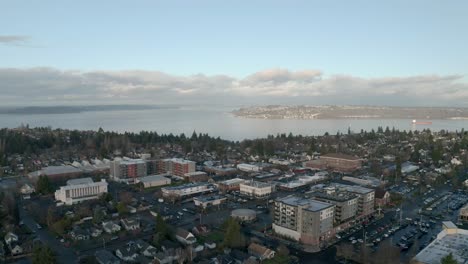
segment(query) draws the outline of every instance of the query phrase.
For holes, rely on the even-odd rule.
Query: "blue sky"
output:
[[[377,78],[403,78],[415,76],[458,76],[454,82],[466,83],[468,67],[468,14],[468,1],[259,1],[196,1],[35,1],[5,0],[0,2],[0,68],[13,68],[22,70],[34,67],[47,67],[60,71],[75,70],[88,72],[141,70],[161,72],[176,76],[189,76],[200,73],[210,76],[220,74],[240,80],[265,69],[286,69],[292,72],[311,69],[322,71],[321,79],[341,75],[370,80]],[[17,40],[11,42],[11,36],[18,36]]]

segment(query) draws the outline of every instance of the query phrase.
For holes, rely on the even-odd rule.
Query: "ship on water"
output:
[[[430,121],[421,121],[413,120],[412,123],[414,125],[430,125],[433,123]]]

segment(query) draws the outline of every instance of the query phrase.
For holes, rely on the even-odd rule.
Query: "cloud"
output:
[[[15,46],[20,46],[28,43],[30,38],[28,36],[18,35],[0,35],[0,44]]]
[[[468,106],[468,84],[463,82],[461,75],[450,75],[444,76],[432,75],[401,77],[364,78],[346,75],[334,75],[325,77],[321,71],[315,70],[292,71],[284,69],[270,69],[257,72],[243,78],[237,78],[225,75],[208,76],[201,74],[186,76],[173,75],[157,71],[90,71],[60,70],[52,68],[32,68],[26,69],[0,68],[0,92],[6,96],[0,97],[0,104],[47,104],[51,105],[64,104],[133,103],[176,104],[181,103],[210,104],[214,103],[236,105],[273,103],[324,104],[355,104],[418,105],[431,106],[450,105]]]

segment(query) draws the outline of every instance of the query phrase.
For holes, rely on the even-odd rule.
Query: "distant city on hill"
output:
[[[446,119],[468,119],[468,108],[458,107],[405,107],[383,106],[330,106],[332,105],[316,106],[303,105],[297,106],[269,105],[267,106],[256,106],[241,108],[232,112],[236,117],[267,119],[413,119],[417,120]]]

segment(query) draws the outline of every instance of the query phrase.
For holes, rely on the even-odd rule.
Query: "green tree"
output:
[[[38,179],[37,186],[37,191],[42,194],[49,194],[53,192],[54,190],[52,185],[48,177],[44,175],[40,175]]]
[[[119,215],[126,214],[128,213],[128,209],[126,204],[122,202],[119,202],[116,207],[117,211],[118,211]]]
[[[154,245],[159,246],[162,241],[170,238],[170,228],[166,223],[162,217],[158,214],[156,218],[155,234],[153,238],[153,241]]]
[[[34,264],[52,264],[56,263],[55,255],[54,254],[52,250],[47,246],[36,246],[33,251],[32,262]]]
[[[245,246],[245,240],[244,236],[241,231],[241,228],[239,224],[235,219],[231,218],[229,218],[224,225],[225,227],[225,232],[224,239],[222,245],[224,247],[235,248],[239,248]]]
[[[452,253],[451,253],[447,255],[441,259],[441,264],[458,264],[457,260],[454,258]]]

